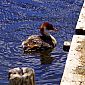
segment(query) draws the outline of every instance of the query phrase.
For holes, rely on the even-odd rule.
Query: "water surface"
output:
[[[63,72],[67,56],[67,53],[63,51],[63,42],[66,40],[71,40],[74,33],[74,31],[78,18],[83,1],[84,0],[0,0],[0,85],[7,85],[8,83],[8,70],[12,68],[19,67],[30,67],[34,69],[35,71],[36,76],[35,74],[36,85],[59,85]],[[26,39],[29,36],[33,34],[39,34],[39,30],[37,30],[38,26],[45,21],[47,21],[53,24],[53,25],[59,29],[59,32],[57,33],[52,33],[52,34],[56,39],[58,42],[58,43],[54,50],[48,55],[43,56],[38,54],[37,56],[36,54],[34,55],[24,54],[22,49],[18,47],[21,45],[22,41]],[[44,57],[46,56],[46,58]]]

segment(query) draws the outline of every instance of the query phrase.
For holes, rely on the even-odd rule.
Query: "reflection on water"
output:
[[[39,56],[41,65],[48,64],[52,64],[52,62],[54,59],[55,58],[51,56],[51,51],[52,53],[53,49],[48,49],[50,50],[40,51],[33,51],[35,52],[31,51],[29,53],[25,51],[24,54],[30,55],[31,57],[31,55],[34,56]]]
[[[55,58],[51,57],[51,53],[47,53],[49,54],[41,54],[40,57],[41,64],[52,64],[52,62],[54,59]]]
[[[74,33],[74,29],[76,25],[76,24],[79,14],[83,1],[84,0],[0,0],[0,85],[7,85],[8,83],[8,70],[12,68],[19,67],[30,67],[34,69],[35,71],[36,85],[59,85],[62,75],[63,72],[67,54],[62,49],[64,40],[71,40],[72,37]],[[52,23],[55,27],[59,28],[59,32],[57,33],[53,33],[51,34],[55,37],[58,42],[57,46],[56,47],[52,52],[48,53],[41,53],[36,54],[32,53],[33,54],[26,54],[22,52],[24,51],[20,48],[19,47],[21,44],[23,40],[27,39],[27,37],[33,34],[39,34],[39,30],[37,30],[37,28],[43,21],[47,21]]]

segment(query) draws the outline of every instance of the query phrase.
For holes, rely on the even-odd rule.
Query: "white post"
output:
[[[25,67],[21,67],[23,68],[14,68],[10,70],[9,71],[9,85],[35,85],[35,79],[34,81],[35,74],[33,69],[31,68]]]

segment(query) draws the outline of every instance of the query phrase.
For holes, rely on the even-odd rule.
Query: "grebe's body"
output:
[[[55,38],[51,35],[46,32],[46,30],[50,30],[48,31],[52,30],[57,31],[57,29],[53,28],[52,24],[50,24],[47,22],[46,22],[42,24],[39,29],[40,29],[41,35],[32,35],[28,37],[28,39],[22,42],[22,47],[25,49],[23,50],[28,52],[31,51],[45,51],[49,49],[52,49],[56,46],[57,42]]]

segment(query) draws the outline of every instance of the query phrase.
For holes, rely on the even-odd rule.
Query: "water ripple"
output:
[[[83,0],[42,0],[0,0],[0,85],[7,85],[8,83],[8,70],[15,67],[32,67],[35,71],[35,76],[36,84],[39,85],[59,85],[60,83],[60,82],[64,68],[65,63],[67,54],[63,50],[63,44],[65,40],[71,40],[74,33],[74,31],[76,24],[80,11],[83,1]],[[22,49],[20,47],[21,44],[23,40],[24,40],[29,36],[33,34],[39,34],[39,30],[37,30],[38,26],[44,21],[48,21],[52,23],[55,27],[59,29],[59,32],[57,33],[52,33],[52,34],[56,39],[58,42],[58,43],[56,47],[51,53],[51,54],[43,56],[44,55],[36,54],[24,54]]]

